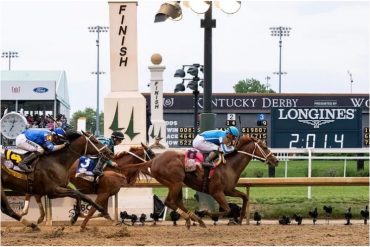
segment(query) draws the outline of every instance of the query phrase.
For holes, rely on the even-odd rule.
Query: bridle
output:
[[[92,146],[98,153],[97,155],[106,156],[101,152],[104,150],[109,148],[107,147],[109,146],[105,145],[99,149],[91,140],[91,138],[94,136],[91,134],[87,134],[89,133],[82,132],[85,139],[86,140],[85,144],[84,155],[83,153],[84,157],[87,153],[88,144],[90,143]],[[72,145],[68,145],[69,149],[75,154],[80,155],[78,156],[82,155],[72,149],[71,146]]]
[[[126,152],[129,154],[132,156],[133,156],[138,159],[142,161],[143,162],[147,162],[145,161],[151,160],[150,156],[147,151],[143,148],[144,154],[144,158],[139,157],[139,156],[132,152],[128,151]]]
[[[251,158],[255,158],[264,161],[264,163],[268,163],[267,162],[268,157],[272,155],[272,154],[271,150],[267,155],[259,144],[261,141],[262,140],[258,140],[258,142],[252,142],[256,145],[255,146],[253,150],[253,153],[249,153],[244,151],[239,151],[238,149],[238,153],[241,153],[253,157]],[[255,152],[257,148],[261,153],[263,157],[262,157],[255,155]]]

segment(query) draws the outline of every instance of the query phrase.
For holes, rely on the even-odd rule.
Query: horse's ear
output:
[[[82,130],[80,130],[83,135],[87,135],[85,134],[87,133]]]
[[[148,148],[149,147],[145,144],[141,142],[141,147],[142,145],[143,149],[147,150]]]

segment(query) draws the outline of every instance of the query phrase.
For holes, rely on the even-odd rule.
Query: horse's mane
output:
[[[258,142],[259,140],[255,137],[248,135],[242,135],[239,139],[237,146],[237,149],[239,149],[243,146],[253,141],[254,142]]]
[[[74,130],[67,130],[66,133],[67,138],[69,141],[73,141],[78,138],[82,135],[81,133]]]
[[[132,146],[131,148],[130,146],[129,152],[131,152],[136,153],[134,152],[144,149],[140,146]],[[119,159],[124,156],[127,155],[127,152],[121,152],[115,155],[115,159]]]

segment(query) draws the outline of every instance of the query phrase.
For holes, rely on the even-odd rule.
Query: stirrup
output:
[[[18,164],[18,167],[22,169],[25,173],[32,173],[32,169],[27,166],[27,164],[20,164],[22,163]]]

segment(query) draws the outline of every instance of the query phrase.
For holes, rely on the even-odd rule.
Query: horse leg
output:
[[[21,216],[27,215],[28,213],[29,207],[29,203],[32,196],[31,194],[26,194],[25,197],[24,206],[20,215]]]
[[[87,203],[92,205],[94,207],[100,212],[101,212],[104,218],[112,220],[111,219],[111,218],[106,209],[105,209],[101,206],[97,204],[87,196],[76,190],[73,190],[68,188],[57,186],[56,186],[53,192],[52,197],[56,198],[57,197],[69,197],[73,198],[77,200],[82,200]]]
[[[108,202],[108,198],[109,200],[110,194],[108,193],[99,193],[101,194],[97,194],[97,197],[95,201],[97,204],[102,205],[107,211]],[[96,208],[92,207],[89,211],[85,218],[80,227],[82,231],[85,229],[88,222],[92,217],[95,212],[96,212]],[[111,218],[110,220],[113,222],[113,221]]]
[[[245,193],[241,192],[234,188],[231,193],[229,193],[226,195],[233,197],[239,197],[243,200],[243,204],[242,205],[240,217],[239,224],[242,224],[242,222],[245,216],[246,212],[246,208],[248,200],[248,196]]]
[[[186,212],[193,221],[198,222],[200,226],[206,228],[206,226],[202,219],[196,215],[192,212],[185,208],[185,207],[183,203],[183,199],[182,188],[181,189],[177,199],[177,204],[179,208]]]
[[[81,210],[81,199],[76,199],[76,202],[75,213],[71,218],[70,223],[71,221],[71,225],[74,225],[77,221],[78,217],[80,217],[82,215]]]
[[[181,202],[182,200],[182,192],[181,194],[182,188],[182,182],[177,182],[179,183],[170,184],[172,185],[168,186],[169,191],[165,201],[165,205],[175,211],[183,217],[186,221],[185,226],[186,224],[187,229],[190,229],[191,222],[190,219],[190,215],[186,212],[188,211],[182,204],[182,206],[177,204],[179,196],[181,196]]]
[[[38,195],[34,195],[34,196],[39,208],[40,215],[37,221],[37,224],[39,224],[44,221],[45,215],[45,211],[41,200],[42,196]]]
[[[214,193],[213,192],[212,197],[217,201],[220,206],[224,211],[222,212],[210,212],[206,211],[205,214],[211,217],[222,217],[229,214],[231,210],[229,206],[227,201],[226,200],[225,195],[222,191],[218,191],[220,192]]]
[[[2,185],[1,188],[1,211],[5,214],[14,219],[20,222],[24,225],[33,229],[31,230],[40,230],[36,224],[30,222],[26,219],[14,212],[14,211],[10,206],[4,191]]]

